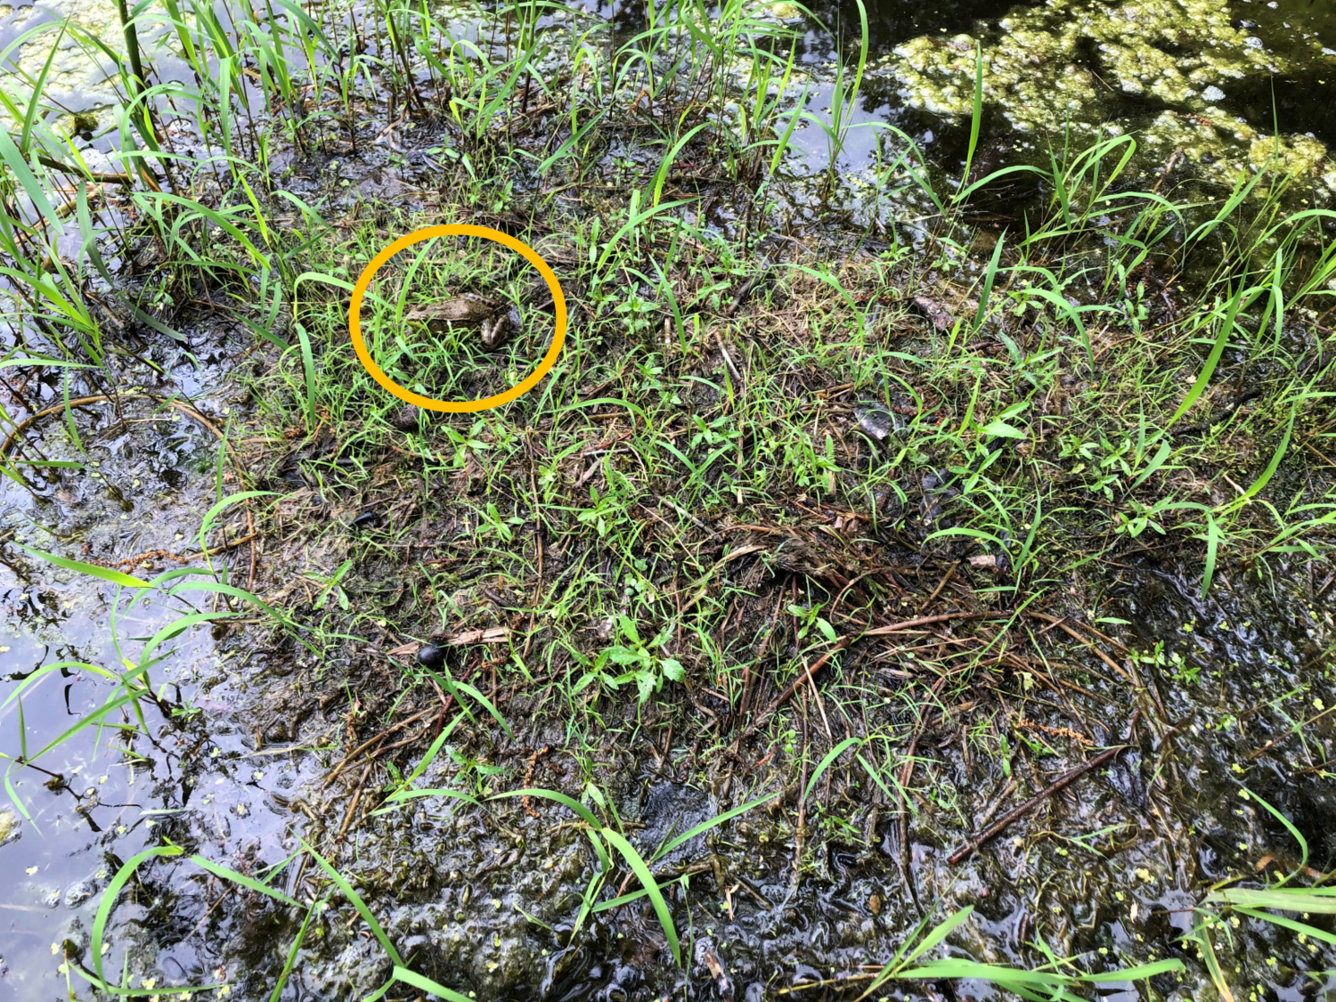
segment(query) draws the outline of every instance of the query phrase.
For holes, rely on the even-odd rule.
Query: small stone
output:
[[[397,411],[390,420],[392,425],[398,430],[406,432],[411,432],[419,430],[425,413],[421,408],[410,404]]]

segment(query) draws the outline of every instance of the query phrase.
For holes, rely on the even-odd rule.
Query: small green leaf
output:
[[[987,436],[1000,437],[1023,440],[1029,437],[1026,432],[1002,420],[998,419],[993,421],[982,429],[982,433]]]

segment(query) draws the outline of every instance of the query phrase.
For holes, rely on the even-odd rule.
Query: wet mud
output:
[[[1041,942],[1095,971],[1177,957],[1187,972],[1152,984],[1164,996],[1211,997],[1215,990],[1199,956],[1183,945],[1205,886],[1236,872],[1326,871],[1335,857],[1327,760],[1332,743],[1331,605],[1313,600],[1313,582],[1228,576],[1204,604],[1175,566],[1146,561],[1077,587],[1051,620],[1078,628],[1038,647],[1041,660],[1005,658],[943,704],[932,697],[952,671],[949,649],[988,637],[1008,616],[999,608],[980,626],[954,619],[855,645],[819,676],[825,705],[804,690],[757,733],[703,690],[637,712],[593,697],[571,707],[589,727],[579,742],[533,686],[507,682],[489,691],[513,738],[484,715],[458,722],[419,785],[489,795],[532,785],[588,800],[589,785],[643,854],[724,810],[768,795],[773,799],[674,850],[655,865],[689,962],[678,968],[646,899],[595,913],[572,935],[584,891],[601,864],[570,810],[549,801],[417,799],[386,812],[376,791],[392,769],[406,775],[452,717],[431,689],[406,688],[394,627],[321,662],[286,638],[252,628],[211,640],[198,636],[172,660],[173,703],[196,710],[184,722],[149,708],[155,738],[60,752],[70,790],[53,789],[31,821],[9,816],[1,854],[35,869],[7,889],[4,990],[21,999],[37,984],[54,987],[49,948],[86,967],[93,912],[110,873],[137,849],[166,839],[243,873],[266,874],[297,900],[325,900],[302,944],[284,998],[363,998],[385,984],[393,964],[344,897],[307,862],[284,864],[306,840],[366,899],[413,968],[473,998],[582,999],[855,997],[921,919],[974,905],[970,953],[977,961],[1036,966]],[[230,998],[267,999],[303,916],[174,859],[146,863],[107,925],[108,958],[144,985],[230,984]],[[55,657],[95,658],[106,636],[70,634],[71,621],[106,627],[106,596],[73,599],[70,584],[36,566],[8,592],[10,640],[35,667]],[[1333,989],[1325,947],[1261,922],[1243,921],[1229,954],[1269,998],[1310,998]],[[797,581],[820,586],[833,554],[816,540],[773,565],[737,569],[755,581],[756,603],[739,617],[744,628],[762,621]],[[1028,811],[957,865],[949,861],[996,821],[1101,747],[1127,745],[1108,763]],[[98,679],[65,680],[69,711],[53,684],[24,701],[34,734],[97,700]],[[807,799],[798,794],[809,769],[846,736],[879,738],[833,764]],[[963,569],[947,592],[950,606],[988,612],[973,590],[988,580]],[[450,648],[446,668],[485,687],[487,657]],[[901,576],[916,607],[941,575],[941,563]],[[366,746],[392,708],[399,723],[349,763],[342,749]],[[347,586],[354,601],[367,602],[377,589],[374,573]],[[1294,836],[1254,799],[1279,808],[1307,842],[1306,860]],[[768,706],[784,687],[760,680],[751,707]],[[130,533],[99,556],[163,539]],[[935,998],[932,985],[898,987],[893,997]],[[104,468],[113,480],[146,470],[116,465],[111,448]],[[199,469],[187,473],[186,498],[210,484]],[[984,998],[994,990],[964,982],[955,991]],[[146,422],[136,433],[172,431]]]

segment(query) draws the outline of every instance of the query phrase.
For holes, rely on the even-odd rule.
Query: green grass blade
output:
[[[1235,907],[1234,912],[1289,929],[1303,935],[1331,944],[1336,946],[1336,935],[1299,921],[1282,916],[1245,907]]]
[[[777,792],[770,795],[736,807],[694,827],[686,832],[676,837],[657,850],[651,859],[652,862],[662,858],[687,841],[754,808],[772,800],[781,794]]]
[[[475,1002],[464,995],[440,985],[434,981],[396,964],[393,973],[394,980],[410,986],[419,990],[451,1002]]]
[[[560,792],[541,789],[528,788],[515,791],[509,791],[496,794],[487,799],[492,800],[526,796],[535,796],[554,801],[568,808],[593,828],[597,829],[601,827],[599,822],[589,809],[578,801]]]
[[[326,899],[322,899],[312,903],[308,909],[288,954],[283,968],[276,982],[272,993],[269,998],[269,1002],[279,1002],[284,987],[295,965],[297,956],[313,917],[318,909],[324,905]]]
[[[974,907],[968,905],[937,925],[926,934],[923,939],[904,959],[903,963],[908,964],[939,944],[971,915]]]
[[[38,114],[41,98],[44,94],[46,81],[68,27],[69,18],[61,26],[58,36],[51,44],[51,50],[33,86],[30,100],[23,119],[21,135],[18,147],[22,152],[30,150],[33,126]]]
[[[611,829],[603,828],[602,833],[603,837],[618,850],[646,889],[674,956],[679,965],[683,962],[677,935],[670,911],[659,887],[645,861],[625,837]]]
[[[589,910],[593,913],[598,913],[616,908],[647,896],[649,892],[645,887],[607,901],[598,903]]]
[[[396,965],[402,967],[403,961],[381,926],[365,903],[342,875],[310,845],[303,841],[303,845],[329,877],[343,892],[366,923]]]
[[[1239,907],[1262,908],[1330,915],[1336,915],[1336,898],[1330,895],[1336,888],[1303,889],[1288,888],[1275,890],[1230,889],[1210,892],[1203,903],[1219,903]]]
[[[483,694],[470,684],[460,681],[455,681],[454,685],[456,689],[466,693],[483,707],[499,724],[509,737],[514,738],[514,733],[504,718],[490,701]]]
[[[659,205],[663,187],[666,181],[667,174],[680,151],[690,140],[697,133],[711,123],[702,122],[690,130],[676,142],[660,165],[654,179],[651,207]]]
[[[973,329],[976,333],[980,328],[986,315],[1000,261],[1001,256],[1005,241],[1006,232],[1004,229],[999,236],[985,274],[984,283],[973,325]]]
[[[256,497],[275,495],[275,492],[267,491],[245,491],[232,494],[219,501],[210,508],[203,517],[198,535],[200,549],[204,551],[208,550],[206,539],[208,533],[217,517],[227,508],[236,503]]]
[[[1077,980],[1095,984],[1110,983],[1142,980],[1167,973],[1181,973],[1184,969],[1182,962],[1175,959],[1167,959],[1108,972],[1090,973],[1076,976]]]
[[[91,935],[90,950],[99,985],[103,990],[116,994],[127,994],[107,983],[103,970],[102,957],[102,945],[107,923],[120,892],[141,864],[151,858],[179,856],[185,851],[180,846],[170,845],[147,849],[130,858],[117,872],[103,893],[94,921]]]
[[[140,653],[138,669],[129,673],[125,678],[130,679],[143,673],[154,662],[150,660],[150,655],[164,642],[178,636],[191,627],[216,620],[235,617],[236,613],[229,611],[195,613],[181,617],[160,629],[147,643]]]
[[[1174,414],[1165,425],[1166,429],[1171,426],[1188,411],[1204,391],[1235,328],[1235,319],[1240,310],[1245,290],[1241,282],[1238,289],[1231,298],[1220,330],[1199,376]]]
[[[976,66],[971,125],[965,168],[960,187],[961,194],[958,194],[956,200],[960,199],[969,182],[970,173],[974,156],[977,149],[981,126],[983,85],[983,66],[981,42],[976,40]]]
[[[440,750],[453,731],[465,717],[461,715],[455,717],[450,724],[444,727],[441,732],[435,739],[422,759],[407,778],[406,782],[410,784],[424,774],[426,770],[438,755]]]
[[[35,177],[23,155],[13,141],[7,130],[0,128],[0,157],[8,167],[37,211],[46,219],[51,228],[53,236],[61,233],[63,228],[61,221],[46,195],[45,187]]]
[[[1128,491],[1135,490],[1160,468],[1169,457],[1172,451],[1171,444],[1165,440],[1147,466],[1130,485]]]
[[[1204,564],[1202,589],[1200,598],[1204,600],[1212,582],[1220,546],[1223,536],[1222,531],[1212,512],[1208,511],[1204,514],[1207,521],[1206,533],[1207,551]]]
[[[1283,825],[1294,839],[1301,849],[1301,859],[1294,871],[1276,884],[1273,889],[1278,888],[1296,875],[1304,870],[1307,865],[1309,856],[1309,846],[1304,836],[1291,821],[1272,805],[1252,791],[1242,786],[1240,792],[1240,798],[1254,800],[1265,809]],[[1336,894],[1336,890],[1326,889],[1331,893]]]
[[[289,906],[300,907],[298,902],[285,894],[254,879],[238,872],[213,862],[199,855],[191,855],[191,861],[214,875],[275,899]]]
[[[1288,424],[1282,439],[1264,471],[1242,495],[1230,504],[1230,509],[1235,509],[1245,504],[1262,490],[1275,474],[1288,449],[1290,443],[1297,412],[1297,404],[1291,408]]]
[[[89,575],[114,584],[135,589],[151,587],[148,582],[119,571],[61,557],[29,547],[14,541],[12,545],[57,566]]]
[[[304,409],[307,416],[308,428],[314,428],[316,421],[316,376],[310,337],[304,325],[299,322],[294,321],[293,326],[298,335],[303,366],[306,395]]]
[[[277,622],[290,625],[291,621],[280,612],[252,593],[240,587],[213,581],[195,581],[175,586],[167,593],[172,596],[193,591],[203,591],[227,595],[254,604],[267,613]]]
[[[416,788],[397,791],[386,798],[386,803],[390,805],[373,811],[373,816],[391,812],[397,809],[398,805],[411,800],[436,796],[449,797],[465,801],[476,806],[480,802],[470,794],[446,788]]]
[[[825,755],[811,775],[806,788],[803,793],[803,801],[810,797],[811,792],[819,778],[832,764],[838,756],[851,747],[862,743],[862,738],[849,737],[837,744]]]

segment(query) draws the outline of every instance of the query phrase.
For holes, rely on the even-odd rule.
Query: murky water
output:
[[[1013,163],[1048,164],[1050,152],[1084,148],[1101,139],[1132,135],[1140,148],[1128,178],[1137,186],[1152,187],[1168,164],[1170,184],[1202,181],[1230,187],[1242,171],[1254,172],[1274,157],[1279,169],[1309,179],[1312,194],[1323,202],[1336,195],[1336,167],[1326,153],[1336,138],[1330,95],[1336,91],[1336,17],[1330,4],[1300,0],[1220,3],[1215,0],[1050,0],[1044,3],[1018,4],[981,1],[929,6],[892,2],[867,5],[872,43],[862,102],[841,163],[855,174],[873,158],[881,122],[893,125],[920,143],[949,176],[961,176],[974,93],[977,41],[983,64],[984,125],[974,178]],[[859,19],[854,3],[818,6],[825,21],[856,32]],[[811,36],[810,61],[819,64],[833,58],[829,41]],[[804,143],[818,168],[825,142],[811,129]]]
[[[1120,135],[1135,135],[1141,148],[1133,175],[1146,180],[1173,160],[1176,181],[1203,180],[1230,187],[1242,170],[1256,170],[1273,157],[1281,170],[1301,174],[1323,201],[1336,195],[1336,162],[1327,155],[1336,135],[1336,14],[1325,0],[1059,0],[1016,4],[995,0],[956,0],[942,4],[875,0],[867,4],[870,45],[869,65],[839,161],[854,175],[872,165],[878,145],[889,140],[881,125],[893,125],[928,149],[949,176],[963,164],[975,79],[975,42],[980,44],[984,70],[985,127],[979,154],[982,173],[1012,162],[1048,163],[1048,152]],[[87,140],[108,126],[115,94],[105,57],[94,58],[87,42],[65,35],[50,78],[51,95],[74,114],[61,126]],[[74,25],[115,49],[123,49],[113,3],[18,5],[0,19],[0,45],[7,46],[32,27],[69,15]],[[799,54],[818,82],[807,103],[820,115],[827,109],[831,92],[819,82],[833,70],[836,45],[831,35],[812,27]],[[190,81],[189,68],[175,55],[170,31],[150,19],[141,30],[146,55],[161,79]],[[849,60],[860,21],[854,3],[816,4],[812,11],[843,40]],[[830,155],[824,134],[804,122],[796,135],[796,147],[813,170],[823,169]],[[40,72],[50,42],[24,44],[18,49],[21,65],[31,75]],[[630,39],[641,26],[636,10],[625,4],[615,13],[619,36]],[[473,33],[468,9],[448,7],[450,24],[463,35]],[[581,4],[592,13],[613,16],[607,4]]]
[[[85,964],[93,917],[103,890],[123,861],[165,837],[200,844],[218,860],[281,851],[264,789],[289,784],[302,770],[294,757],[257,752],[255,736],[241,719],[236,636],[215,640],[208,629],[192,629],[161,650],[170,655],[147,675],[164,704],[140,700],[149,735],[135,730],[133,706],[124,706],[42,754],[43,749],[113,698],[118,687],[101,673],[123,674],[158,630],[188,613],[216,608],[208,591],[133,603],[133,593],[8,548],[0,573],[0,748],[12,788],[0,813],[0,998],[24,999],[63,995],[65,950]],[[32,493],[6,479],[0,491],[0,534],[36,549],[106,565],[149,553],[120,569],[145,577],[180,565],[168,555],[197,556],[200,516],[217,498],[219,472],[216,436],[181,410],[143,395],[127,379],[117,400],[73,409],[77,448],[61,413],[43,418],[24,434],[24,455],[80,464],[78,469],[31,474]],[[217,979],[188,956],[189,942],[159,955],[154,916],[164,915],[162,900],[140,894],[119,908],[104,961],[114,971],[124,963],[144,977],[204,984]],[[242,345],[194,343],[200,369],[160,346],[141,346],[163,363],[174,384],[217,429],[228,429],[237,403],[221,375]],[[212,558],[220,573],[244,584],[250,556],[245,545]],[[23,394],[39,408],[60,402],[59,387],[36,384]],[[246,535],[245,523],[229,516],[209,544]],[[24,752],[37,769],[13,764]]]

